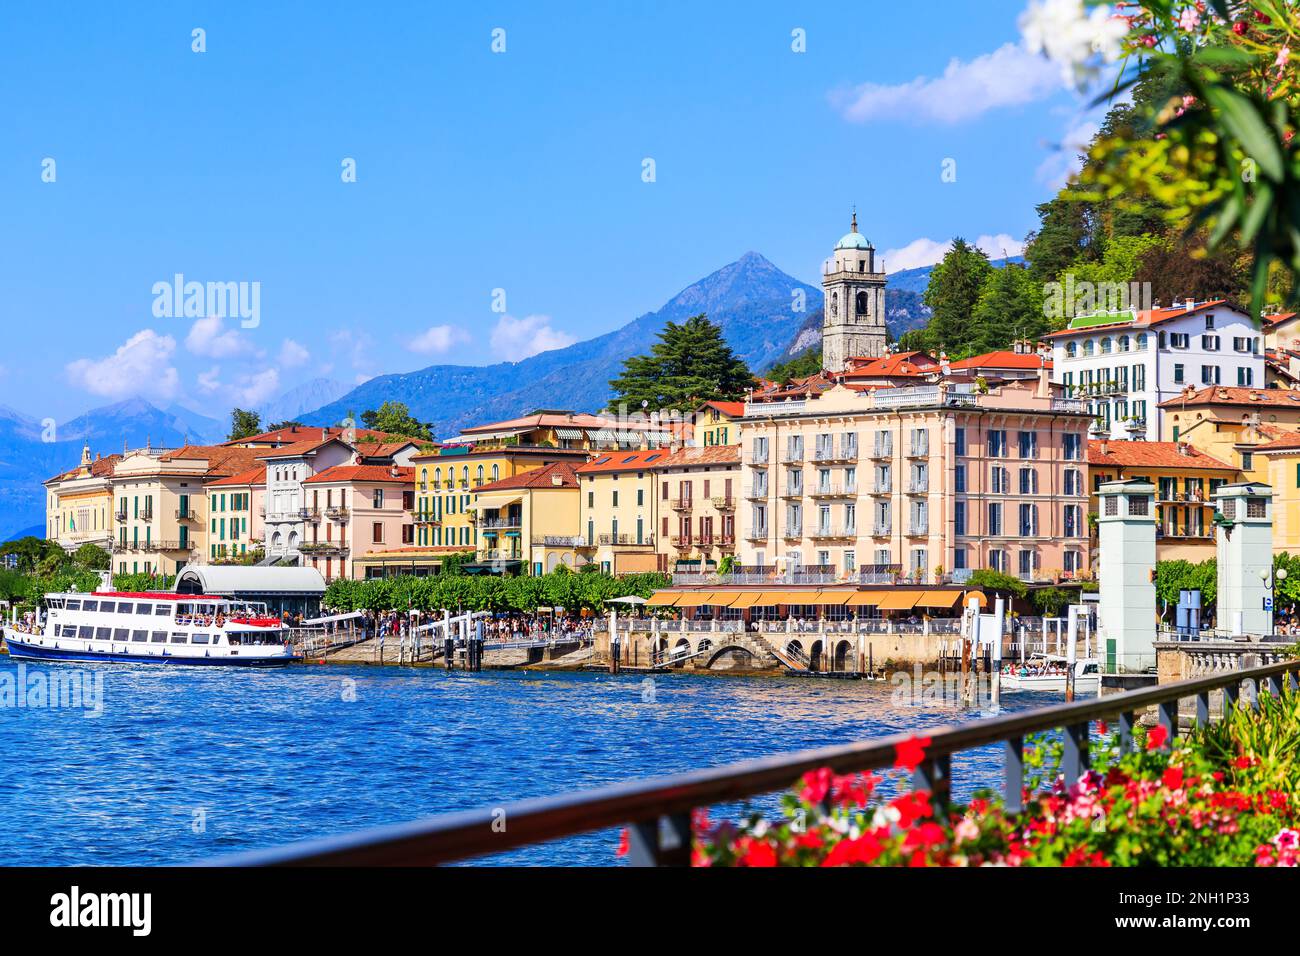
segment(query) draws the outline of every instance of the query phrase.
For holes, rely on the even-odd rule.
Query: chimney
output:
[[[1184,305],[1185,311],[1191,311],[1195,309],[1196,303],[1194,297],[1188,297]]]
[[[394,461],[390,466],[390,473],[391,477],[395,478],[399,477],[399,469],[397,464]]]
[[[551,482],[553,486],[560,487],[563,485],[563,476],[559,474],[553,474],[551,477]]]
[[[1099,451],[1102,456],[1106,456],[1108,453],[1108,435],[1103,435],[1099,440]]]

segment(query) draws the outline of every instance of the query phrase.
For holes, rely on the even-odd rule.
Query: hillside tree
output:
[[[259,413],[234,407],[231,414],[231,427],[228,440],[233,441],[247,438],[260,433],[261,429]]]
[[[742,399],[754,383],[754,377],[743,360],[735,355],[724,339],[721,328],[701,313],[680,324],[669,321],[648,355],[632,356],[624,361],[622,374],[608,383],[615,394],[609,406],[614,411],[623,403],[631,413],[643,409],[652,412],[670,409],[689,410],[705,401]]]

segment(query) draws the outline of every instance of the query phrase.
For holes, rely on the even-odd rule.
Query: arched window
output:
[[[1076,357],[1078,353],[1078,343],[1072,341],[1066,344],[1066,355],[1071,358]]]
[[[499,465],[495,464],[492,467],[492,481],[495,482],[499,479]]]
[[[861,317],[865,316],[869,313],[868,294],[866,291],[859,291],[856,295],[856,316]]]
[[[1139,333],[1136,337],[1136,350],[1145,350],[1147,347],[1147,333]]]
[[[483,484],[484,472],[484,468],[482,464],[477,465],[476,479],[479,484]]]
[[[1089,339],[1084,342],[1083,347],[1083,355],[1088,356],[1093,355],[1095,350],[1095,344],[1093,340]]]
[[[1108,335],[1100,340],[1100,350],[1102,354],[1109,354],[1112,350],[1112,340]]]
[[[469,481],[469,469],[467,464],[462,467],[462,473],[461,477],[462,487],[468,487]]]
[[[832,292],[831,301],[831,316],[835,318],[838,314],[838,292]]]
[[[1130,339],[1128,335],[1123,335],[1118,340],[1118,350],[1121,352],[1126,352],[1130,351]]]
[[[442,477],[441,468],[436,468],[434,474],[434,484],[435,488],[440,486],[442,482]]]

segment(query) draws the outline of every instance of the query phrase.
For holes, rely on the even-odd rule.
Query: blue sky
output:
[[[893,267],[931,260],[954,234],[1014,252],[1068,163],[1052,144],[1079,138],[1088,121],[1052,66],[1015,47],[1024,2],[818,5],[750,2],[493,4],[221,3],[41,4],[0,9],[0,97],[6,119],[0,138],[0,313],[9,347],[0,360],[1,402],[38,417],[63,417],[134,394],[225,415],[318,374],[348,382],[437,363],[484,364],[598,334],[658,307],[679,289],[753,249],[809,283],[857,205],[861,227]],[[155,316],[153,286],[179,273],[188,280],[260,283],[260,325]],[[356,160],[357,182],[340,181],[345,158]],[[193,29],[205,30],[206,53],[191,50]],[[956,182],[941,180],[944,159],[956,160]],[[791,50],[795,29],[806,31],[806,53]],[[505,53],[491,50],[495,28],[505,29]],[[655,162],[655,182],[641,178],[645,158]],[[492,310],[496,289],[505,290],[505,313]],[[54,159],[54,182],[42,181],[46,159]]]

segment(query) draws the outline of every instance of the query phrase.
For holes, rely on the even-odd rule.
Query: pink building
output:
[[[300,548],[303,563],[318,569],[327,581],[358,576],[353,562],[369,553],[397,549],[413,544],[414,472],[412,468],[393,465],[347,464],[333,466],[303,481],[304,507],[318,511],[322,520],[311,525]]]

